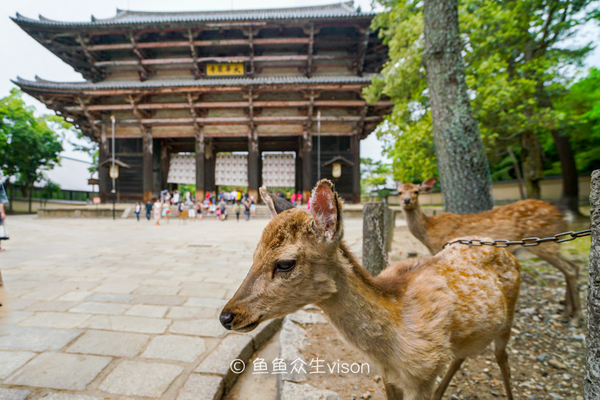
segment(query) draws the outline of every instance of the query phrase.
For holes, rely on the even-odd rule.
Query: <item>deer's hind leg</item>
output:
[[[455,374],[460,368],[465,359],[463,358],[459,359],[453,360],[449,367],[447,372],[443,379],[440,383],[433,396],[432,400],[441,400],[448,386],[452,379]]]
[[[503,377],[503,382],[506,394],[508,400],[513,400],[511,388],[511,380],[510,369],[508,363],[508,355],[506,351],[506,347],[510,336],[510,330],[508,332],[502,335],[495,339],[494,344],[494,350],[495,356]]]
[[[579,267],[577,265],[560,254],[559,244],[551,243],[544,243],[538,246],[528,248],[528,250],[561,271],[565,277],[566,282],[565,305],[563,316],[568,319],[571,325],[575,326],[579,326],[581,322],[581,306],[580,297],[577,284],[578,284]]]

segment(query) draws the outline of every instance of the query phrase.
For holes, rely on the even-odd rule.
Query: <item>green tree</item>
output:
[[[531,197],[539,196],[539,182],[543,173],[542,143],[546,143],[548,138],[568,156],[570,143],[564,134],[558,134],[564,115],[551,104],[565,94],[570,80],[564,71],[573,66],[577,67],[589,48],[567,49],[559,47],[560,42],[574,33],[578,25],[586,20],[585,10],[591,9],[591,1],[537,0],[463,0],[460,9],[460,22],[467,79],[474,115],[478,120],[494,176],[500,176],[495,169],[506,169],[507,147],[520,157]],[[394,111],[379,128],[379,134],[387,143],[400,142],[386,147],[394,163],[394,175],[403,175],[407,164],[414,170],[419,170],[421,157],[398,157],[410,154],[425,153],[432,154],[430,101],[422,60],[423,48],[423,2],[408,0],[381,0],[380,4],[387,9],[373,20],[374,28],[381,28],[381,34],[390,48],[390,60],[382,71],[383,78],[377,78],[364,93],[369,102],[384,94],[396,101]],[[429,150],[422,148],[431,142]]]
[[[390,166],[382,161],[375,161],[370,158],[361,158],[361,189],[364,194],[369,194],[372,190],[379,191],[385,186],[387,178],[392,172]]]
[[[557,100],[554,105],[558,111],[564,114],[562,129],[569,137],[572,144],[579,173],[590,174],[593,170],[600,169],[600,69],[591,68],[587,76],[574,83],[565,95]],[[560,172],[560,164],[556,161],[548,173],[555,174]],[[555,151],[550,143],[546,143],[545,149],[549,153]]]
[[[44,171],[49,170],[59,163],[59,155],[63,150],[59,135],[52,131],[44,118],[38,118],[34,116],[34,109],[25,105],[21,97],[21,92],[17,89],[12,89],[9,96],[0,99],[0,166],[7,177],[15,176],[18,182],[22,184],[29,197],[29,212],[31,212],[31,200],[34,183],[42,179]]]

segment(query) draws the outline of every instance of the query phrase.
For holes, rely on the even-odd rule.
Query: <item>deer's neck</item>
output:
[[[398,300],[391,301],[374,282],[371,276],[342,245],[338,260],[339,265],[334,268],[340,273],[336,278],[337,291],[330,297],[317,304],[329,318],[332,323],[348,341],[373,359],[384,368],[395,363],[390,357],[397,357],[400,345],[399,341],[401,328],[400,308],[397,303]]]
[[[424,214],[420,207],[408,210],[403,210],[408,227],[410,231],[416,238],[425,243],[427,239],[428,229],[429,223],[430,218]]]

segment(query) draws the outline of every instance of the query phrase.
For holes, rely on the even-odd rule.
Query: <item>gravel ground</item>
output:
[[[564,281],[562,275],[554,268],[523,251],[517,255],[522,264],[522,286],[513,328],[513,336],[509,345],[509,362],[511,367],[514,397],[520,399],[583,399],[583,382],[585,359],[585,329],[567,326],[561,319],[562,303],[564,296]],[[454,378],[445,395],[446,399],[493,399],[505,396],[500,372],[496,364],[492,349],[488,349],[476,358],[468,359]],[[345,399],[386,399],[383,384],[376,370],[372,366],[370,373],[348,374],[338,373],[308,374],[308,383],[316,387],[335,391]],[[303,352],[307,360],[317,357],[324,359],[326,363],[344,362],[349,363],[369,363],[368,359],[344,343],[330,323],[305,326],[309,332],[310,343]],[[590,241],[589,237],[563,244],[562,251],[581,266],[580,282],[582,302],[586,316],[586,295],[587,271]],[[396,228],[390,257],[392,261],[404,259],[410,251],[416,251],[419,257],[427,255],[427,251],[408,231],[406,227]]]

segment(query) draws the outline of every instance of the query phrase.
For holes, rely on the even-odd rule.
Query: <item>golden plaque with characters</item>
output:
[[[244,76],[244,63],[206,63],[206,76]]]

